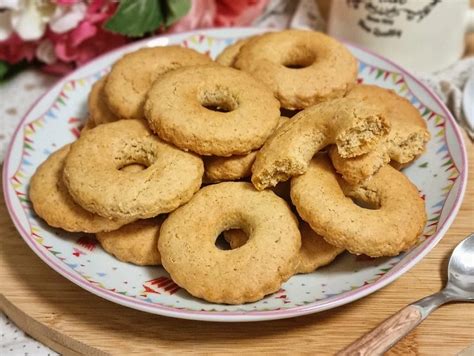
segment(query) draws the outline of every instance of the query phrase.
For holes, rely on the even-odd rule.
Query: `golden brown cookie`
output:
[[[306,173],[291,180],[291,198],[301,218],[310,224],[311,228],[323,237],[329,244],[346,249],[353,254],[365,254],[372,257],[393,256],[407,250],[415,244],[426,223],[426,216],[424,202],[420,196],[416,187],[400,172],[388,165],[384,166],[370,179],[359,185],[353,186],[348,185],[335,171],[326,155],[320,154],[312,160]],[[362,203],[366,205],[365,209],[361,207]],[[352,200],[359,201],[359,205]]]
[[[97,233],[96,237],[105,251],[113,255],[119,260],[139,265],[161,265],[161,258],[158,249],[158,243],[160,228],[166,216],[160,216],[152,219],[139,220],[130,224],[124,226],[117,230],[110,232]]]
[[[258,153],[252,168],[252,182],[258,190],[274,186],[280,181],[286,180],[293,176],[303,174],[314,154],[330,144],[336,144],[340,155],[344,157],[354,157],[370,151],[377,145],[381,138],[387,135],[389,128],[389,124],[381,112],[380,108],[367,102],[348,98],[341,98],[315,105],[300,112],[276,131],[265,143]]]
[[[234,63],[235,67],[249,73],[257,79],[270,87],[280,102],[282,107],[289,109],[302,109],[320,102],[343,96],[355,83],[357,75],[357,61],[345,46],[334,39],[320,32],[301,30],[285,30],[285,31],[266,33],[254,39],[241,47],[237,58]]]
[[[299,261],[297,271],[297,273],[310,273],[321,267],[329,264],[340,254],[346,250],[343,248],[332,245],[325,241],[323,237],[314,232],[308,224],[302,221],[299,225],[302,240],[302,244],[299,255]]]
[[[206,182],[211,183],[237,180],[251,176],[251,169],[258,151],[253,151],[248,154],[240,156],[236,155],[228,157],[221,157],[215,156],[203,157],[205,169],[205,174],[204,178]]]
[[[161,47],[143,48],[125,55],[113,65],[104,87],[105,98],[109,108],[113,113],[121,118],[128,119],[134,119],[143,118],[143,105],[145,101],[146,94],[155,80],[161,75],[169,71],[185,66],[213,63],[207,55],[199,53],[192,49],[178,46]]]
[[[205,187],[198,192],[190,202],[171,213],[162,226],[158,244],[163,266],[170,274],[173,281],[195,296],[214,303],[238,304],[256,301],[278,290],[283,282],[287,280],[295,271],[301,241],[296,219],[286,202],[269,190],[261,192],[256,191],[250,183],[238,182],[226,182]],[[238,250],[220,250],[215,244],[217,238],[222,231],[236,228],[244,230],[249,236],[248,242]]]
[[[204,180],[207,182],[216,182],[233,180],[237,180],[251,176],[251,169],[256,157],[257,151],[253,151],[248,154],[240,156],[236,155],[228,157],[208,156],[203,158],[205,169],[205,173]],[[285,117],[280,117],[278,127],[290,119]]]
[[[188,201],[200,187],[203,173],[203,162],[197,155],[184,152],[162,141],[149,130],[145,122],[141,120],[120,120],[115,122],[101,125],[86,132],[72,145],[64,166],[64,179],[70,193],[79,204],[88,210],[102,216],[112,218],[145,219],[171,211]],[[144,165],[147,169],[137,172],[129,172],[119,169],[133,163]]]
[[[226,156],[247,154],[260,147],[276,128],[280,115],[278,102],[273,96],[270,90],[244,72],[232,68],[214,65],[186,67],[167,73],[156,80],[149,92],[145,106],[145,114],[150,126],[162,139],[171,143],[184,150],[188,150],[204,155]]]
[[[80,132],[82,134],[87,131],[95,127],[96,126],[94,122],[93,121],[89,115],[86,120]]]
[[[106,75],[94,83],[88,97],[88,104],[89,117],[88,122],[93,123],[94,126],[97,126],[106,123],[117,121],[119,118],[111,112],[105,101],[104,88],[107,77]]]
[[[344,251],[344,248],[337,247],[329,244],[319,235],[314,232],[306,222],[300,222],[299,227],[301,235],[301,246],[298,258],[298,265],[296,269],[296,273],[311,273],[320,267],[327,265],[333,261],[336,257]],[[232,250],[238,248],[244,245],[248,241],[248,237],[242,230],[234,229],[232,230],[224,231],[223,235],[225,239],[229,244]]]
[[[374,150],[358,157],[350,158],[342,158],[335,148],[330,149],[330,157],[337,171],[351,184],[356,184],[373,175],[384,165],[392,161],[399,167],[406,165],[424,152],[426,144],[430,137],[425,122],[416,108],[406,99],[389,90],[372,85],[357,85],[348,93],[347,97],[359,100],[370,100],[384,108],[384,114],[391,124],[391,129],[387,137],[382,140]]]
[[[246,38],[241,39],[226,47],[216,58],[216,62],[224,66],[233,67],[235,61],[240,51],[240,49],[252,39],[259,36],[253,36]]]
[[[40,165],[31,179],[29,191],[29,196],[35,211],[50,226],[63,229],[72,232],[83,232],[92,233],[115,230],[133,220],[129,219],[108,219],[94,214],[84,209],[73,200],[62,180],[62,173],[65,160],[71,145],[66,145],[49,156],[47,160]]]

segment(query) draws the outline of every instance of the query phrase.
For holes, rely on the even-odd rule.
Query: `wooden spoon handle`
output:
[[[338,353],[339,356],[351,355],[381,355],[407,334],[422,321],[421,309],[414,305],[409,305],[384,321],[374,329],[360,338]]]

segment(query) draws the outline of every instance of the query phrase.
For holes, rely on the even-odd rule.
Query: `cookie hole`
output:
[[[222,105],[203,105],[206,109],[217,112],[226,113],[232,111],[227,105],[226,107],[224,102]]]
[[[232,250],[232,249],[229,242],[226,240],[222,232],[218,237],[215,242],[215,245],[218,249],[223,250]]]
[[[123,171],[129,173],[137,173],[142,171],[148,168],[146,165],[138,163],[133,163],[129,164],[126,164],[121,167],[118,168],[118,170]]]
[[[116,169],[122,171],[132,173],[137,173],[146,169],[154,164],[157,159],[157,151],[155,143],[149,140],[130,140],[122,143],[122,147],[117,148],[114,159]]]
[[[281,108],[280,111],[280,115],[286,117],[291,118],[301,111],[302,110],[290,110],[283,108]]]
[[[292,63],[288,64],[284,64],[285,67],[291,69],[300,69],[305,68],[312,64],[313,63]]]
[[[225,88],[215,88],[212,90],[205,90],[201,91],[198,95],[198,99],[201,105],[205,108],[211,111],[222,113],[226,113],[234,111],[238,106],[238,102],[235,97],[231,94],[229,90]]]
[[[347,198],[351,199],[354,204],[363,209],[372,210],[377,210],[381,208],[381,204],[380,197],[377,191],[368,188],[362,185],[357,187],[354,187],[350,185],[344,180],[339,176],[337,180],[340,187],[343,193]]]
[[[315,54],[310,50],[304,46],[296,46],[286,53],[286,55],[281,64],[287,68],[292,69],[302,69],[311,66],[315,62],[316,58]]]
[[[226,242],[228,243],[229,247],[229,249],[233,250],[241,247],[245,245],[248,241],[249,237],[247,233],[246,233],[241,229],[231,229],[221,234]]]
[[[361,208],[371,210],[376,210],[380,209],[380,207],[377,203],[368,201],[354,197],[349,197],[353,202],[353,203]]]

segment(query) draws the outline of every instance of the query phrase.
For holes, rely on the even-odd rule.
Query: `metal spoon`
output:
[[[448,302],[459,301],[470,302],[474,302],[474,232],[457,245],[453,251],[449,262],[448,271],[448,281],[444,289],[439,292],[424,298],[404,308],[383,322],[370,332],[366,334],[338,353],[339,356],[348,355],[381,355],[389,349],[425,319],[429,314],[440,306]]]

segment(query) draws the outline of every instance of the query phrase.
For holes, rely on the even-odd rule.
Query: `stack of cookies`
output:
[[[357,61],[342,44],[320,32],[288,30],[264,34],[239,41],[225,49],[215,61],[191,49],[175,46],[147,48],[130,53],[118,60],[107,75],[94,84],[88,99],[89,116],[78,140],[56,151],[38,168],[31,181],[30,198],[36,213],[50,225],[69,231],[95,234],[104,249],[122,261],[143,265],[163,265],[174,281],[194,296],[216,303],[236,304],[256,301],[278,290],[282,283],[297,273],[310,273],[334,260],[343,251],[375,257],[396,255],[414,245],[426,222],[424,203],[415,187],[399,170],[424,152],[429,136],[425,123],[416,109],[405,99],[388,90],[374,86],[356,84]]]

